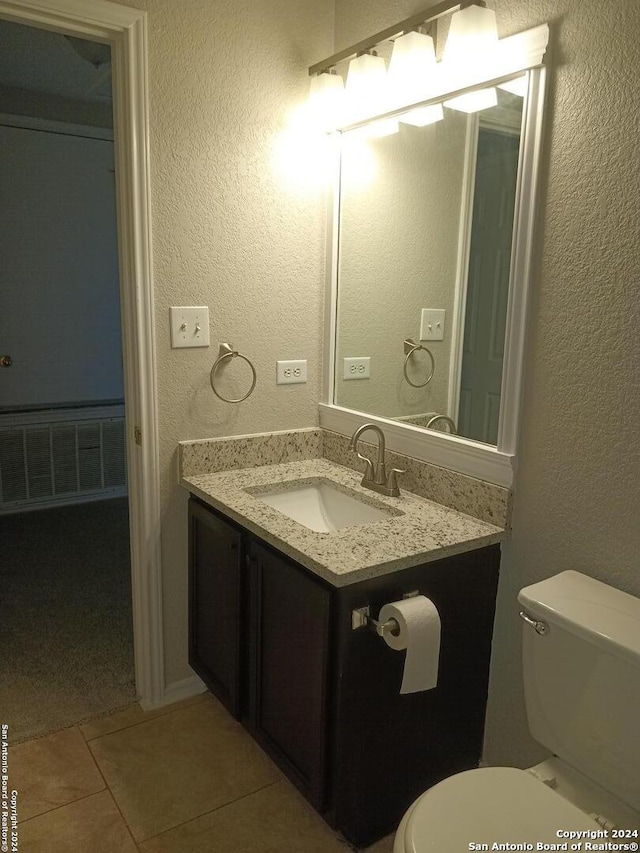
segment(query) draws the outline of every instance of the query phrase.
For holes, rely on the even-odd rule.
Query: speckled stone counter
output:
[[[362,463],[349,448],[349,437],[320,428],[304,429],[180,442],[178,449],[178,478],[237,469],[323,458],[339,465],[358,471],[362,471]],[[398,453],[387,448],[386,460],[388,468],[394,467],[404,470],[399,486],[417,495],[494,525],[504,528],[509,528],[511,494],[509,489],[490,483]],[[360,449],[374,458],[378,448],[365,441],[360,440]]]
[[[402,490],[399,498],[385,497],[361,486],[361,475],[321,457],[301,461],[203,474],[189,474],[182,477],[181,486],[335,586],[342,586],[499,542],[504,537],[504,529]],[[364,502],[403,513],[382,520],[344,528],[332,533],[317,533],[298,523],[259,499],[260,487],[270,486],[285,488],[287,483],[316,478],[330,479],[342,489],[354,491]]]

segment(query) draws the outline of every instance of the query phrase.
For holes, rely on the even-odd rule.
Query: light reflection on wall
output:
[[[271,155],[272,170],[279,183],[291,194],[308,196],[324,191],[329,187],[335,176],[336,147],[339,143],[338,135],[331,135],[319,131],[317,124],[307,105],[303,104],[292,111],[284,129],[274,138]]]

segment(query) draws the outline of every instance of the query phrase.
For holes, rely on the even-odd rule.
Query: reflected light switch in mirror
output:
[[[444,340],[444,335],[445,317],[446,311],[443,309],[422,309],[421,314],[420,337],[420,341],[437,340]]]

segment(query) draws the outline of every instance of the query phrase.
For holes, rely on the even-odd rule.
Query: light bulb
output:
[[[436,67],[436,60],[433,39],[428,35],[413,31],[405,34],[395,39],[388,73],[389,93],[394,105],[403,105],[427,99],[429,95],[429,87],[432,82]]]
[[[363,54],[351,60],[348,71],[345,89],[346,106],[349,121],[356,121],[371,116],[377,115],[386,111],[388,102],[387,93],[387,77],[384,59],[373,54]]]
[[[488,8],[476,5],[471,5],[455,12],[452,16],[448,36],[443,55],[443,62],[464,62],[468,60],[470,55],[474,57],[494,50],[498,42],[498,37],[495,13]]]
[[[311,78],[308,102],[308,112],[311,123],[319,129],[325,131],[333,130],[339,126],[344,106],[344,85],[341,75],[324,72]]]
[[[446,107],[467,113],[472,113],[493,107],[497,105],[497,94],[494,86],[483,89],[466,93],[455,98],[443,101]]]
[[[514,79],[498,84],[498,88],[509,92],[520,97],[524,97],[526,95],[528,84],[527,76],[525,74]]]
[[[495,12],[482,6],[470,5],[452,14],[449,32],[444,50],[442,64],[446,69],[453,87],[463,87],[470,75],[484,74],[495,60],[499,42],[498,38]]]
[[[423,107],[412,110],[399,116],[398,120],[403,123],[419,127],[423,127],[437,122],[443,119],[444,115],[442,105],[436,104],[431,106]]]

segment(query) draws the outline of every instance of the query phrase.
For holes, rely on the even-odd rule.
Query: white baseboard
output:
[[[161,700],[157,703],[148,703],[141,701],[140,704],[144,711],[148,711],[169,705],[200,694],[207,690],[206,685],[196,674],[177,682],[165,686]]]

